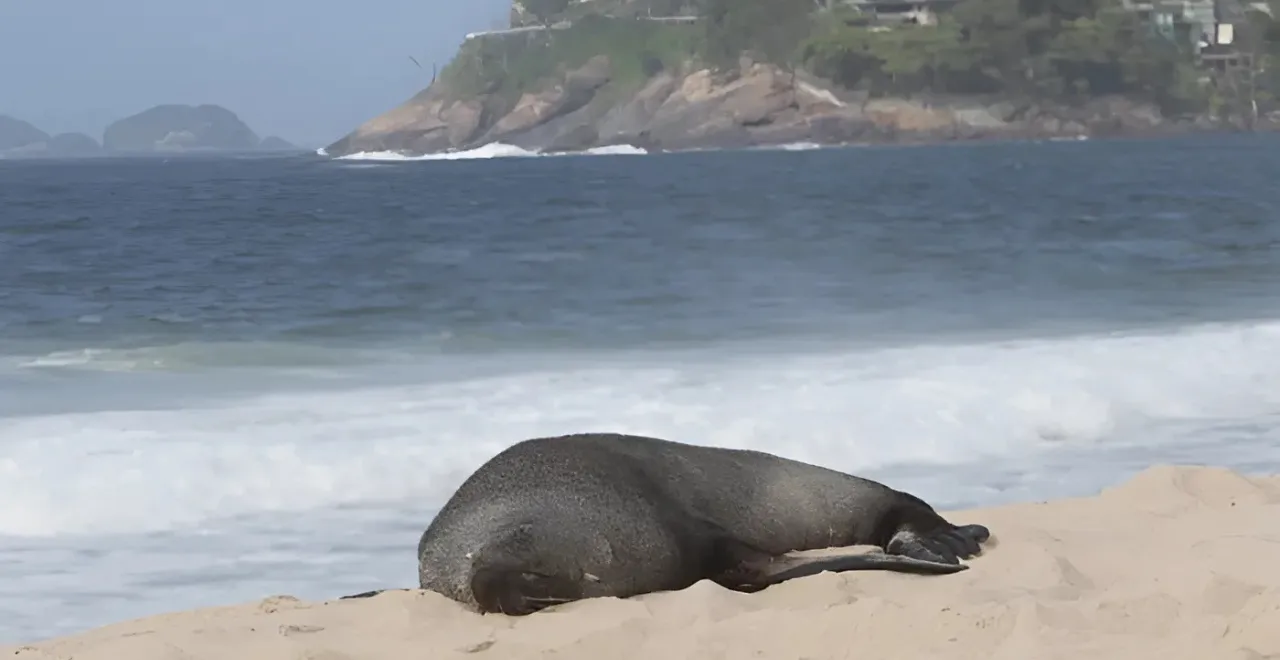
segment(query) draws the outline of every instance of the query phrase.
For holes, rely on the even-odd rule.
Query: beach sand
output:
[[[521,618],[473,614],[437,595],[415,591],[390,592],[365,600],[308,602],[281,595],[253,603],[174,613],[121,623],[62,638],[0,650],[3,658],[87,660],[382,660],[474,658],[691,659],[818,659],[835,658],[1032,660],[1041,658],[1199,660],[1280,658],[1280,477],[1248,478],[1217,468],[1155,467],[1097,496],[947,513],[954,522],[987,524],[995,536],[983,555],[970,561],[971,570],[949,576],[921,576],[875,572],[829,573],[785,583],[756,594],[736,594],[705,581],[683,591],[577,602]],[[405,549],[406,576],[413,574],[412,547]]]

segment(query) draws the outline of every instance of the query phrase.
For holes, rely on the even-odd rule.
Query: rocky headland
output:
[[[1179,133],[1230,129],[1187,82],[1197,75],[1185,62],[1172,62],[1176,75],[1129,84],[1131,64],[1117,55],[1111,75],[1102,64],[1073,79],[1064,65],[1055,86],[1012,83],[1019,69],[975,60],[962,77],[956,56],[922,39],[947,40],[965,15],[930,26],[905,26],[872,31],[846,19],[835,19],[838,28],[811,28],[777,57],[751,45],[771,42],[766,33],[740,35],[733,59],[709,57],[707,20],[667,23],[644,19],[594,16],[472,36],[429,87],[325,148],[331,157],[369,151],[420,154],[472,149],[495,141],[544,152],[573,151],[624,143],[652,150],[728,148],[807,142],[821,144],[926,142],[981,139],[1066,138]],[[1276,124],[1262,113],[1251,127],[1265,130]],[[932,61],[900,45],[941,53]],[[1063,61],[1060,50],[1044,56],[1049,64]],[[913,79],[899,72],[913,65],[919,73]],[[1097,53],[1083,52],[1080,61],[1098,60]],[[769,5],[788,0],[744,0]],[[994,3],[1008,0],[965,0],[970,3]],[[877,47],[887,54],[868,57]]]
[[[522,94],[513,105],[497,93],[459,94],[440,82],[391,111],[364,124],[325,150],[333,157],[365,151],[422,154],[469,149],[496,142],[544,152],[574,151],[623,143],[655,151],[760,146],[808,142],[818,144],[934,142],[996,138],[1068,138],[1213,130],[1219,126],[1206,118],[1168,118],[1155,105],[1119,96],[1097,98],[1076,106],[1003,98],[871,98],[866,93],[851,92],[804,74],[795,76],[771,64],[751,63],[725,76],[708,69],[657,73],[635,92],[621,97],[608,87],[614,69],[607,55],[598,55],[582,66],[545,82],[542,88]]]

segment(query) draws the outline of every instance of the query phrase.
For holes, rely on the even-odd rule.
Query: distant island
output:
[[[117,121],[107,127],[103,136],[103,148],[118,152],[138,152],[212,150],[247,151],[255,149],[261,139],[231,111],[216,105],[160,105]]]
[[[543,151],[571,151],[623,143],[650,149],[717,148],[807,142],[824,144],[939,141],[991,138],[1054,138],[1280,128],[1280,26],[1267,3],[1236,0],[1185,0],[1179,5],[1108,0],[746,0],[515,0],[509,28],[467,35],[457,54],[420,93],[325,148],[331,156],[380,151],[420,154],[470,149],[495,141]]]
[[[79,133],[66,133],[51,136],[30,123],[0,114],[0,155],[36,157],[79,157],[95,155],[101,151],[99,144],[90,136]]]
[[[301,149],[280,138],[272,136],[262,139],[230,110],[216,105],[168,105],[157,106],[114,122],[104,130],[102,144],[83,133],[70,133],[51,136],[30,123],[0,114],[0,158],[66,158],[129,154],[230,152],[297,151]]]

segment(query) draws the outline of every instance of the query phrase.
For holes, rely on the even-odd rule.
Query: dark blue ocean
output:
[[[669,154],[483,158],[423,161],[337,160],[319,156],[0,161],[0,642],[26,641],[162,611],[290,594],[310,599],[414,582],[416,539],[443,500],[482,461],[514,441],[538,435],[599,429],[650,434],[698,443],[761,449],[877,478],[948,508],[1091,493],[1154,463],[1212,463],[1250,471],[1280,471],[1280,138],[1239,134],[1160,141],[1054,142]]]

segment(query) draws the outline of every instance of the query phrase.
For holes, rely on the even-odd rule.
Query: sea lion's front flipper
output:
[[[982,554],[982,544],[991,538],[989,529],[981,525],[969,525],[957,526],[949,525],[923,534],[910,529],[903,529],[895,533],[887,545],[886,550],[891,555],[901,556],[927,562],[941,562],[951,564],[958,564],[960,559],[966,559]]]
[[[544,575],[532,572],[509,568],[480,566],[475,569],[470,585],[474,597],[482,612],[519,616],[531,614],[545,608],[586,598],[583,581],[559,575]],[[582,580],[592,580],[592,577],[584,576]]]
[[[882,570],[929,575],[950,574],[969,569],[968,565],[929,561],[903,556],[885,554],[879,551],[868,553],[855,553],[818,557],[798,557],[784,556],[765,561],[756,561],[745,563],[715,580],[723,586],[740,591],[755,591],[792,579],[814,575],[824,572],[842,572],[864,570]]]

